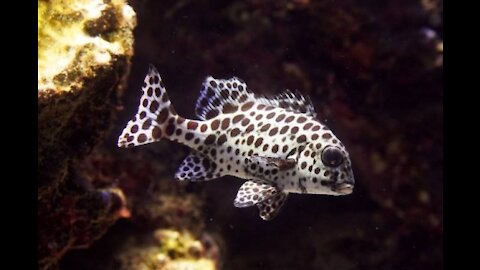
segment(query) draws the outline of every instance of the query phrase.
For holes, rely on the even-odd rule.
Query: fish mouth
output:
[[[353,184],[346,183],[342,183],[340,184],[335,186],[334,191],[342,195],[347,195],[352,193],[353,191]]]

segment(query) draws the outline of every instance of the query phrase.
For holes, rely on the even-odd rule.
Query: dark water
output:
[[[441,49],[443,20],[441,1],[146,1],[131,1],[139,19],[135,33],[135,49],[128,89],[122,99],[125,110],[119,113],[117,123],[108,139],[98,152],[98,158],[117,162],[112,156],[131,161],[120,166],[123,170],[136,172],[141,178],[123,180],[133,191],[126,191],[134,210],[153,203],[146,194],[153,180],[162,190],[174,190],[180,199],[190,194],[200,194],[203,205],[194,218],[180,221],[181,225],[192,230],[198,221],[199,230],[210,232],[219,241],[224,269],[443,269],[442,251],[443,247],[443,146],[442,123],[443,67]],[[126,152],[115,148],[116,138],[136,109],[142,82],[149,63],[155,64],[161,74],[172,102],[180,115],[194,119],[194,105],[203,79],[208,75],[220,78],[241,77],[255,93],[276,94],[285,89],[296,89],[311,97],[319,115],[350,150],[356,182],[354,194],[337,197],[292,194],[278,217],[270,222],[261,221],[255,208],[233,208],[233,199],[243,181],[230,177],[206,183],[179,184],[170,179],[189,149],[173,143],[164,142]],[[155,228],[176,223],[135,214],[131,219],[118,221],[91,249],[69,252],[60,265],[64,269],[113,269],[118,267],[112,259],[127,239],[141,237]]]

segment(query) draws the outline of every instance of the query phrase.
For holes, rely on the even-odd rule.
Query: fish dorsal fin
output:
[[[249,101],[254,101],[255,99],[254,94],[248,91],[246,83],[236,77],[228,79],[216,79],[209,75],[205,80],[197,102],[195,111],[198,118],[202,120],[207,120],[213,118],[222,113],[232,113],[236,111],[239,105]]]
[[[284,204],[287,198],[288,194],[284,192],[279,192],[279,193],[274,196],[273,196],[262,202],[257,204],[257,206],[259,209],[259,216],[264,220],[271,220],[277,215]]]
[[[250,101],[254,101],[263,104],[281,108],[298,113],[302,113],[316,118],[316,113],[313,105],[308,95],[306,98],[297,91],[294,93],[288,90],[274,97],[259,96],[257,97],[247,89],[246,83],[242,80],[236,77],[228,79],[216,79],[210,76],[204,80],[202,89],[199,97],[197,101],[195,110],[197,117],[202,120],[212,119],[222,113],[232,113],[238,110],[239,105]]]
[[[244,183],[240,188],[234,201],[234,206],[239,208],[248,207],[255,205],[264,201],[273,196],[277,195],[281,191],[272,184],[265,181],[255,180],[249,180]]]
[[[175,179],[180,181],[189,180],[193,182],[198,181],[206,181],[218,178],[222,176],[219,172],[217,164],[202,154],[197,152],[193,152],[188,155],[183,161],[177,170],[175,175]]]
[[[255,98],[257,101],[264,104],[282,108],[288,110],[299,113],[303,113],[312,117],[316,117],[316,113],[313,105],[310,98],[307,95],[306,99],[298,90],[294,93],[289,90],[287,90],[282,93],[273,97],[269,98],[264,96]]]

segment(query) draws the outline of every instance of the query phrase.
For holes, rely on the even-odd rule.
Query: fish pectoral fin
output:
[[[283,192],[279,192],[279,193],[273,196],[262,202],[257,204],[257,206],[259,209],[259,215],[263,220],[267,220],[267,221],[272,219],[277,215],[284,204],[287,198],[288,193]]]
[[[248,158],[250,164],[256,164],[264,169],[277,169],[282,171],[294,168],[297,162],[296,159],[290,158],[273,157],[259,156],[252,156]]]
[[[247,172],[251,175],[256,178],[263,179],[269,181],[273,181],[278,172],[294,168],[298,162],[295,159],[289,158],[272,157],[258,156],[251,156],[246,159],[246,164],[245,168]]]
[[[177,170],[175,174],[175,179],[180,181],[189,180],[193,182],[198,181],[206,181],[218,178],[223,175],[219,173],[217,164],[216,163],[200,153],[196,152],[193,152],[186,157],[181,164]]]
[[[270,164],[275,165],[281,171],[290,169],[294,168],[297,163],[297,160],[292,158],[268,158],[269,165]]]
[[[249,180],[244,183],[240,188],[234,201],[234,206],[241,208],[245,207],[249,207],[262,202],[280,193],[281,191],[271,183],[265,181],[253,180]]]

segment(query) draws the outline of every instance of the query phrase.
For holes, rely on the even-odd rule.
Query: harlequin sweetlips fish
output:
[[[137,114],[129,121],[118,140],[118,147],[131,147],[155,142],[164,138],[181,143],[189,147],[192,151],[182,162],[175,175],[176,180],[206,181],[229,175],[248,180],[241,186],[234,201],[234,206],[241,207],[258,206],[261,219],[269,220],[276,216],[290,193],[341,195],[349,194],[353,191],[354,179],[349,155],[342,143],[329,129],[315,118],[316,114],[310,99],[299,94],[288,91],[271,98],[257,96],[247,89],[247,84],[237,77],[226,79],[216,79],[210,76],[205,79],[196,104],[196,114],[199,120],[186,119],[177,114],[171,103],[161,78],[155,67],[150,66],[142,88],[143,92]]]

